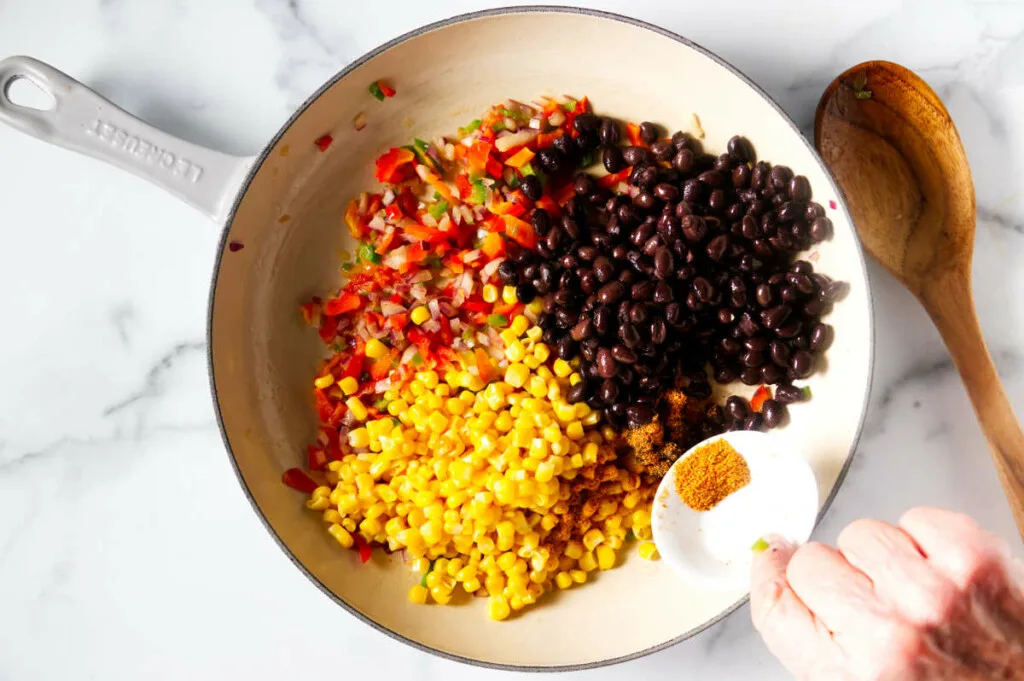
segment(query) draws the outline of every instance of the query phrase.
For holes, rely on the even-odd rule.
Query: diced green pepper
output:
[[[808,400],[811,399],[812,394],[809,386],[803,386],[801,390],[804,400]]]
[[[428,210],[429,215],[436,220],[440,220],[447,211],[449,207],[448,201],[441,201],[431,205]]]
[[[751,547],[752,552],[756,554],[763,553],[770,546],[768,542],[763,538],[759,538]]]
[[[576,99],[572,98],[567,98],[566,102],[563,104],[563,108],[567,111],[573,111],[576,107],[578,103]]]
[[[385,95],[376,80],[369,85],[369,93],[379,101],[384,101]]]
[[[517,174],[513,173],[510,178],[508,185],[511,189],[516,189],[519,185],[519,179]]]
[[[373,245],[368,243],[364,243],[359,246],[357,253],[358,259],[368,263],[379,264],[381,261],[380,255],[376,253]]]
[[[508,326],[508,320],[506,316],[501,314],[490,314],[487,320],[489,325],[496,328],[503,328]]]
[[[473,188],[473,192],[469,198],[470,203],[477,205],[483,205],[486,199],[486,188],[481,180],[472,180],[471,183]]]
[[[411,361],[414,366],[420,366],[424,364],[424,360],[420,353],[418,352],[412,356]]]
[[[503,131],[506,129],[505,125],[503,121],[499,121],[492,125],[492,131],[496,133]]]
[[[594,164],[595,156],[593,152],[587,152],[581,159],[579,168],[586,168]]]
[[[476,119],[471,121],[467,126],[458,130],[459,137],[464,137],[468,135],[476,130],[482,125],[482,121],[480,119]]]

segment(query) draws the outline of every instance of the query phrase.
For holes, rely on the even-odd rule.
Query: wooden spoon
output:
[[[819,103],[815,120],[815,144],[843,190],[862,241],[868,251],[921,301],[947,346],[963,380],[982,429],[990,445],[995,465],[1020,533],[1024,538],[1024,436],[1008,401],[980,330],[972,298],[971,267],[976,219],[975,196],[967,157],[954,124],[939,98],[923,80],[903,66],[875,60],[848,69],[828,86]]]

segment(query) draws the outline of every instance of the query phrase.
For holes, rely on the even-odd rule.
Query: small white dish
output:
[[[818,486],[811,468],[805,459],[782,434],[747,431],[735,431],[708,439],[689,450],[675,462],[659,486],[652,512],[653,538],[662,557],[678,575],[703,587],[717,589],[736,589],[748,584],[753,545],[763,536],[775,534],[797,543],[807,542],[813,529],[819,506]],[[727,497],[708,511],[698,512],[687,506],[676,491],[676,475],[681,463],[699,448],[720,439],[726,440],[746,461],[750,471],[750,483]]]

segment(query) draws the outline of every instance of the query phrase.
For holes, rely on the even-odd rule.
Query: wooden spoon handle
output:
[[[1008,400],[981,332],[974,307],[968,275],[963,275],[959,283],[938,281],[922,294],[923,301],[950,352],[963,381],[983,432],[989,443],[996,470],[1022,538],[1024,538],[1024,434]]]

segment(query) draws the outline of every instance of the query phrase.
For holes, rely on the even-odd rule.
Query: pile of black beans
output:
[[[710,382],[777,385],[775,398],[758,414],[752,414],[743,399],[733,398],[720,411],[722,429],[777,427],[786,417],[786,405],[803,397],[790,381],[813,374],[817,357],[831,342],[831,328],[820,320],[845,289],[794,256],[831,236],[832,226],[821,205],[813,201],[809,181],[788,168],[757,160],[752,146],[744,137],[733,137],[719,157],[704,152],[699,141],[681,131],[664,140],[654,123],[642,123],[639,133],[646,146],[620,146],[620,125],[588,113],[575,118],[576,137],[560,137],[556,146],[539,152],[535,160],[553,186],[572,181],[575,192],[558,219],[538,207],[529,216],[540,240],[536,250],[514,249],[498,271],[505,284],[515,285],[521,302],[543,296],[546,311],[539,317],[545,340],[566,360],[579,356],[585,380],[572,388],[568,399],[602,409],[615,427],[643,425],[656,417],[659,392],[677,386],[696,399],[708,399],[712,391]],[[618,194],[601,186],[591,174],[577,171],[598,153],[607,172],[614,173],[629,167],[629,192]],[[540,185],[522,188],[531,199],[540,198]]]

